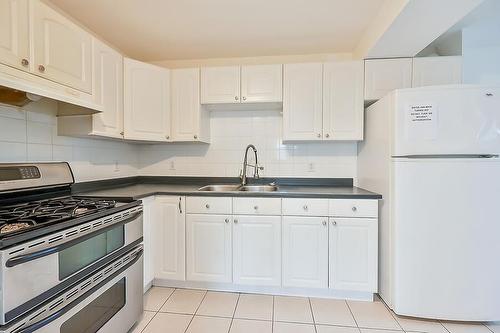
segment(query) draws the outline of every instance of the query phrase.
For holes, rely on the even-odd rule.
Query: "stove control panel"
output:
[[[41,177],[39,169],[35,166],[26,166],[14,167],[8,166],[10,167],[0,167],[0,181],[26,180],[27,179],[36,179]]]

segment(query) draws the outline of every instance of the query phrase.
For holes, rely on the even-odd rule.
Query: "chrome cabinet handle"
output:
[[[229,223],[229,219],[227,217],[225,220],[225,223]]]
[[[321,138],[322,135],[318,133],[317,136],[319,138]]]
[[[337,224],[337,222],[336,221],[332,221],[332,225],[336,226]]]
[[[211,205],[207,204],[205,205],[206,209],[209,209],[211,207],[209,206]]]
[[[256,206],[258,205],[254,206],[254,210],[258,210],[258,206]]]
[[[238,101],[239,99],[239,97],[237,96],[235,96],[235,100]]]
[[[124,131],[120,132],[120,135],[123,136],[124,136]]]
[[[324,221],[321,223],[325,226],[328,224],[326,223],[328,222]]]
[[[166,138],[168,141],[170,138],[170,136],[167,135]]]
[[[26,59],[22,59],[21,64],[26,67],[29,65],[29,61]]]
[[[247,98],[244,96],[242,98],[245,102]]]
[[[352,209],[353,212],[356,212],[357,211],[357,207],[355,206],[353,206]]]
[[[304,204],[303,209],[307,211],[308,210],[308,206],[306,204],[305,206]]]
[[[237,219],[234,219],[234,222],[235,224],[239,222],[238,221]]]
[[[194,135],[194,139],[198,139],[198,136],[196,135]]]
[[[45,67],[43,65],[39,65],[38,68],[39,71],[43,73],[44,71],[45,73]]]
[[[181,202],[182,198],[180,196],[179,199],[179,204],[178,202],[179,213],[182,214],[182,209]]]
[[[331,136],[328,134],[326,134],[325,137],[328,138]]]

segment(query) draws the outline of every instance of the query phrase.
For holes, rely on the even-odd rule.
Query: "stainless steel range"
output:
[[[71,196],[71,185],[75,182],[68,163],[33,163],[29,164],[0,164],[0,262],[1,266],[0,291],[0,332],[25,333],[34,332],[87,333],[100,332],[125,333],[132,326],[142,313],[143,276],[142,259],[142,206],[140,201],[117,199]]]

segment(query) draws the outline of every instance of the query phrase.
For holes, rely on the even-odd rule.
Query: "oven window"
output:
[[[123,278],[115,284],[77,313],[61,325],[60,333],[95,333],[111,319],[125,304],[125,278]]]
[[[125,241],[124,238],[124,230],[125,226],[121,225],[110,230],[97,235],[91,238],[59,252],[59,279],[62,280],[83,268],[102,258],[108,254],[123,246]]]

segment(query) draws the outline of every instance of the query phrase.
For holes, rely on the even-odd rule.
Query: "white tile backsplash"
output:
[[[38,102],[29,104],[23,108],[16,108],[0,105],[0,162],[15,162],[66,161],[70,162],[76,181],[85,181],[130,176],[134,176],[138,174],[139,161],[138,146],[126,143],[103,140],[85,139],[57,136],[57,119],[56,115],[57,105],[54,101],[43,99]]]
[[[56,102],[44,99],[20,109],[0,105],[0,162],[48,161],[69,161],[77,181],[85,181],[139,175],[224,176],[233,177],[238,176],[241,166],[245,147],[251,142],[258,148],[259,162],[265,169],[261,172],[261,176],[278,177],[341,177],[356,178],[357,146],[355,142],[316,143],[282,143],[282,119],[279,111],[203,111],[211,113],[211,144],[186,143],[139,145],[110,140],[78,138],[57,136]]]
[[[145,175],[167,175],[224,176],[233,177],[238,176],[242,163],[245,147],[252,142],[258,149],[259,162],[265,169],[261,172],[261,176],[278,177],[341,177],[356,178],[357,146],[355,142],[315,143],[285,143],[281,142],[282,132],[282,117],[279,111],[211,111],[211,145],[206,145],[191,143],[175,144],[171,146],[159,145],[151,145],[145,146],[139,151],[140,157],[140,174]]]

